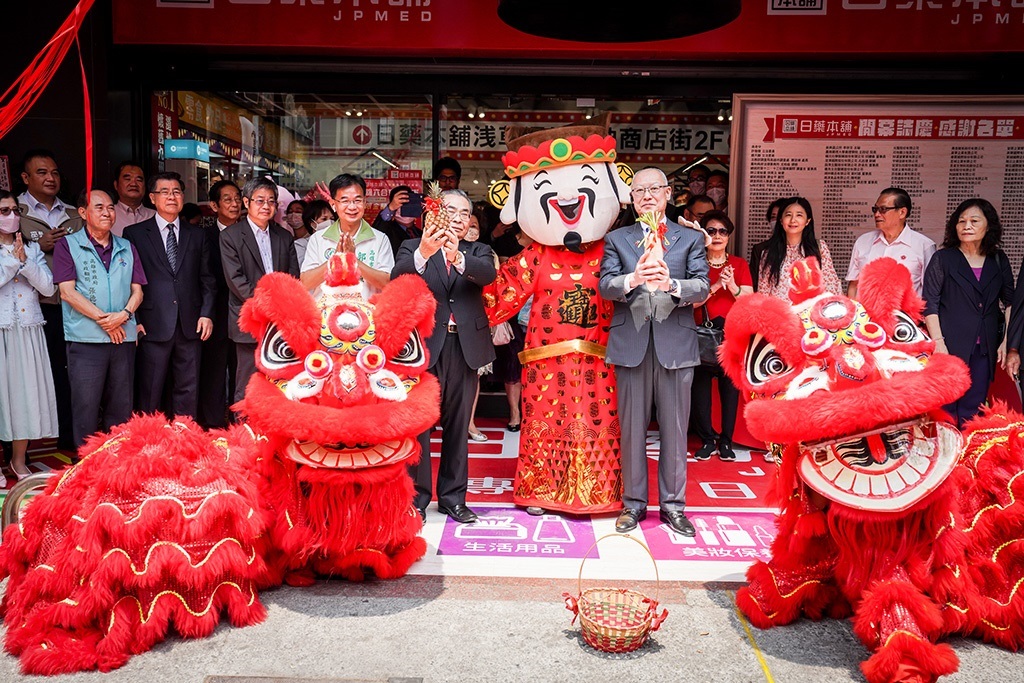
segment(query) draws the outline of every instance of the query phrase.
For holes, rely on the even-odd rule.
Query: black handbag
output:
[[[702,305],[701,309],[703,314],[704,322],[697,326],[698,345],[700,362],[703,367],[718,369],[721,367],[717,354],[718,350],[724,339],[724,329],[715,326],[708,314],[706,305]]]

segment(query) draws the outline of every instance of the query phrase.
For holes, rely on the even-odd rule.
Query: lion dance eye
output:
[[[282,334],[275,326],[271,325],[264,336],[261,348],[261,360],[263,365],[269,369],[281,368],[296,363],[299,359]]]
[[[789,371],[790,367],[777,351],[774,345],[758,334],[752,341],[748,349],[746,363],[748,382],[754,386],[765,383]]]
[[[425,362],[425,354],[422,340],[417,332],[413,331],[403,348],[398,352],[392,360],[393,363],[412,366],[419,366]]]
[[[905,314],[897,310],[895,316],[897,320],[892,337],[892,341],[906,344],[924,340],[926,338],[916,324]]]

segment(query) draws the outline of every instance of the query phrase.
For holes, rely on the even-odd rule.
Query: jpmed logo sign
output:
[[[827,0],[768,0],[768,15],[796,15],[801,14],[822,15],[826,15],[827,11]]]

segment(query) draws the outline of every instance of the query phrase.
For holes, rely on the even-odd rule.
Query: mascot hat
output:
[[[590,163],[616,163],[615,138],[608,134],[610,114],[606,112],[597,119],[597,123],[585,125],[578,124],[547,129],[514,125],[506,127],[506,143],[509,150],[502,158],[505,172],[510,179],[534,172],[563,166]]]

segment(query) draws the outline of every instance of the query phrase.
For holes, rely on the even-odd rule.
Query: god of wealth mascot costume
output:
[[[427,369],[424,339],[434,324],[434,299],[418,277],[397,278],[369,303],[359,298],[358,271],[353,254],[332,256],[322,299],[316,303],[296,279],[277,273],[264,276],[242,311],[241,325],[258,339],[258,373],[251,378],[241,407],[246,422],[227,431],[204,432],[190,420],[140,415],[109,433],[93,437],[81,448],[82,462],[58,475],[22,512],[19,524],[7,527],[0,550],[0,576],[9,576],[3,603],[7,651],[20,657],[23,672],[41,674],[115,668],[165,638],[171,623],[183,637],[203,637],[213,632],[223,612],[238,627],[258,623],[266,617],[256,591],[279,584],[308,585],[319,575],[361,580],[367,571],[380,578],[400,577],[426,552],[406,465],[419,457],[416,435],[438,419],[439,386]]]
[[[606,512],[621,509],[620,429],[617,415],[614,375],[604,361],[613,305],[598,295],[599,268],[604,248],[603,238],[618,216],[621,203],[629,202],[629,191],[615,163],[615,139],[607,133],[607,117],[604,125],[564,127],[529,131],[513,126],[506,128],[508,151],[502,159],[509,181],[494,184],[489,195],[493,204],[502,205],[501,222],[518,225],[535,242],[502,265],[495,281],[485,289],[485,306],[492,326],[513,317],[533,297],[521,360],[523,364],[522,427],[513,496],[517,505],[578,514]]]
[[[787,624],[803,616],[812,618],[852,616],[853,630],[872,654],[860,667],[869,682],[931,681],[957,670],[959,661],[950,646],[936,642],[948,633],[978,637],[1014,650],[1024,642],[1024,418],[999,406],[967,426],[967,443],[940,407],[958,398],[970,384],[966,367],[954,356],[934,353],[934,343],[920,328],[923,303],[912,288],[908,270],[887,257],[870,263],[862,273],[859,302],[824,291],[816,259],[796,262],[792,272],[791,304],[755,293],[738,300],[727,319],[720,357],[730,378],[753,398],[744,412],[751,433],[772,444],[781,458],[775,490],[780,514],[770,562],[756,562],[747,573],[749,585],[738,592],[737,602],[750,621],[762,629]]]

